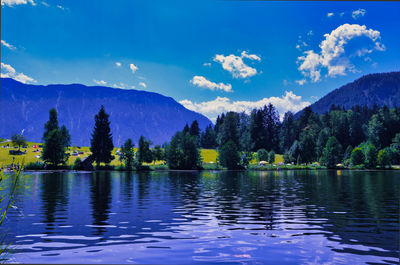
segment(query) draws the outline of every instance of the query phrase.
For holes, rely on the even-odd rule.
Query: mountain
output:
[[[329,111],[332,104],[343,106],[346,110],[356,105],[366,105],[370,107],[375,104],[379,106],[387,105],[390,108],[395,106],[400,107],[400,72],[392,72],[388,73],[379,73],[366,75],[331,92],[310,106],[314,112],[321,114]],[[296,114],[296,116],[300,115],[302,111]]]
[[[29,141],[40,142],[44,131],[44,125],[48,118],[50,108],[56,108],[60,127],[63,123],[68,129],[71,135],[72,145],[89,146],[94,123],[94,116],[99,110],[101,105],[104,105],[106,111],[110,116],[114,145],[120,147],[126,139],[131,138],[136,144],[141,134],[156,144],[161,144],[169,140],[175,132],[182,129],[186,123],[191,124],[194,120],[198,120],[201,130],[212,122],[203,115],[187,109],[172,98],[155,93],[135,90],[126,90],[100,86],[86,86],[78,84],[64,85],[49,85],[45,86],[24,84],[9,78],[1,78],[0,100],[0,137],[9,139],[13,133],[23,133]]]

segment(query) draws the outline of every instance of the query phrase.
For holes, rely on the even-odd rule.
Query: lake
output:
[[[111,263],[172,264],[364,264],[372,263],[389,264],[399,264],[399,205],[400,171],[321,171],[221,172],[147,172],[143,173],[123,172],[60,172],[55,173],[25,172],[21,182],[21,186],[15,198],[15,207],[9,213],[1,231],[8,230],[6,240],[13,243],[10,262],[29,263]]]

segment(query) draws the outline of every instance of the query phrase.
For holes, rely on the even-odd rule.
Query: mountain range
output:
[[[72,145],[89,146],[94,124],[94,116],[99,110],[101,105],[104,105],[106,112],[110,115],[111,127],[114,145],[118,147],[122,145],[125,140],[130,138],[136,143],[141,135],[151,140],[153,144],[161,144],[170,140],[173,134],[184,127],[186,123],[190,124],[196,119],[203,130],[211,121],[203,115],[187,109],[172,98],[155,93],[143,91],[118,89],[101,86],[86,86],[78,84],[62,85],[32,85],[19,82],[9,78],[1,78],[0,103],[0,137],[9,139],[12,134],[22,132],[29,141],[41,142],[45,123],[49,117],[49,110],[54,107],[58,113],[58,118],[60,126],[64,124],[70,132]]]
[[[389,72],[387,73],[378,73],[366,75],[331,92],[326,95],[311,105],[310,106],[313,111],[319,114],[327,112],[333,104],[343,106],[346,110],[356,105],[372,107],[375,103],[378,106],[382,106],[386,105],[390,108],[395,107],[400,107],[400,72]],[[301,114],[302,111],[296,114],[296,118]]]

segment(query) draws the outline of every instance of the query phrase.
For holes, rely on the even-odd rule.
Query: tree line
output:
[[[184,128],[173,136],[170,142],[150,148],[152,144],[150,140],[140,136],[137,151],[132,139],[127,139],[118,152],[119,158],[124,164],[126,169],[143,168],[143,164],[158,160],[166,161],[170,169],[198,169],[202,167],[200,148],[211,149],[218,149],[218,162],[221,166],[231,169],[242,169],[247,167],[254,156],[260,161],[273,163],[276,153],[283,154],[284,163],[307,164],[317,162],[329,168],[334,168],[338,164],[342,163],[346,166],[374,168],[378,165],[384,167],[400,163],[400,112],[399,108],[356,106],[348,110],[338,106],[332,105],[329,111],[321,115],[314,113],[310,107],[305,108],[297,119],[292,112],[285,113],[281,121],[278,112],[271,103],[262,108],[253,110],[250,114],[234,112],[223,113],[217,117],[215,125],[209,124],[202,132],[196,119],[190,126],[186,124]],[[45,130],[43,136],[44,144],[42,158],[46,164],[53,166],[65,165],[69,155],[66,151],[71,142],[69,132],[64,125],[59,127],[56,109],[50,109],[49,120],[45,125]],[[107,166],[115,157],[111,154],[114,148],[110,126],[109,116],[102,105],[95,117],[95,123],[92,134],[90,150],[92,154],[88,157],[99,166],[102,162]],[[79,157],[75,163],[78,169],[81,162]]]

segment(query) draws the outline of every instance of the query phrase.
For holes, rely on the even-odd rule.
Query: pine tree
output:
[[[70,144],[70,136],[68,131],[64,125],[59,129],[58,124],[57,112],[54,108],[49,111],[49,121],[45,125],[45,130],[43,135],[44,143],[42,154],[42,158],[46,163],[51,165],[56,166],[60,164],[65,164],[69,156],[66,152],[67,148]]]
[[[91,145],[90,149],[92,153],[93,158],[97,165],[103,162],[103,163],[107,164],[111,162],[114,158],[112,155],[113,146],[112,135],[110,127],[109,115],[105,111],[104,106],[102,105],[98,114],[95,115],[95,126],[92,134]]]
[[[138,160],[140,164],[145,163],[151,163],[153,160],[153,155],[151,150],[150,149],[150,140],[145,139],[143,136],[140,136],[138,146]]]
[[[55,129],[59,129],[59,127],[57,113],[56,109],[52,108],[49,112],[49,120],[45,125],[45,130],[42,139],[45,140],[47,136],[51,131]]]
[[[132,140],[131,139],[127,139],[121,148],[121,151],[120,160],[125,162],[125,167],[129,170],[131,170],[133,165],[135,152],[134,151],[134,145]]]

